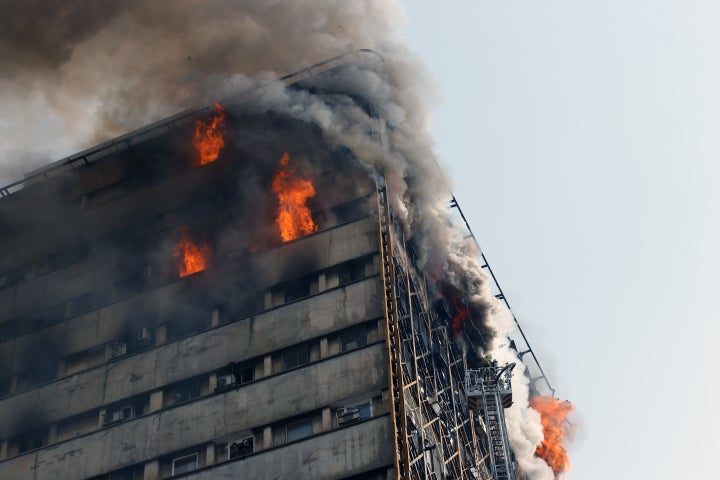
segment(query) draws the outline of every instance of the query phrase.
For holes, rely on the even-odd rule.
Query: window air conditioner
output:
[[[338,425],[342,425],[358,421],[361,419],[361,413],[359,408],[355,407],[343,407],[338,409],[337,414],[338,421]]]
[[[229,375],[218,376],[216,382],[216,386],[215,390],[220,391],[228,389],[233,387],[235,383],[235,377],[231,374],[227,374]]]
[[[115,358],[123,356],[127,353],[127,344],[122,342],[115,342],[111,344],[110,354],[111,358]]]
[[[116,410],[110,411],[104,414],[104,424],[106,425],[122,421],[128,419],[132,417],[132,407],[128,406]]]

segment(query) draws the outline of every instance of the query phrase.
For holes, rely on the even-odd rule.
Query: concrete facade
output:
[[[393,472],[392,433],[388,388],[388,365],[377,221],[371,184],[346,180],[347,172],[314,166],[319,197],[312,209],[319,231],[283,245],[278,240],[266,205],[257,211],[238,201],[246,174],[227,157],[203,168],[191,164],[187,150],[188,129],[54,177],[28,183],[26,188],[0,200],[0,247],[13,254],[0,259],[0,478],[138,480],[170,478],[389,478]],[[181,228],[197,233],[197,242],[211,244],[213,255],[205,270],[179,279],[172,255]],[[341,155],[319,149],[311,132],[292,141],[319,155]],[[164,169],[143,164],[162,156]],[[261,119],[247,128],[265,128]]]

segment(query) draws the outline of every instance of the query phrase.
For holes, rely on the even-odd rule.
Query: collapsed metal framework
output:
[[[398,479],[493,479],[488,466],[489,458],[488,439],[482,419],[469,410],[465,389],[465,361],[462,353],[451,337],[447,327],[447,320],[440,317],[432,306],[423,273],[416,269],[412,246],[405,242],[402,232],[394,228],[385,188],[379,187],[378,192],[378,205],[382,270],[386,311],[392,422],[393,422],[396,475]]]

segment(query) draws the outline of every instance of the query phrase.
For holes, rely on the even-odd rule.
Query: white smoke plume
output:
[[[425,99],[434,95],[423,69],[398,32],[404,17],[396,1],[343,2],[335,0],[239,1],[217,0],[128,0],[123,2],[55,1],[30,0],[21,2],[3,1],[0,23],[0,105],[2,113],[0,120],[0,185],[15,180],[33,168],[184,109],[208,104],[244,89],[357,48],[372,48],[383,55],[382,66],[348,68],[330,80],[358,93],[379,109],[373,117],[351,100],[328,104],[326,99],[301,90],[271,89],[252,105],[259,109],[270,109],[319,125],[328,144],[348,146],[362,163],[385,178],[393,208],[410,236],[417,240],[423,266],[429,271],[442,272],[443,279],[461,291],[479,313],[478,328],[487,335],[483,348],[501,362],[520,362],[511,350],[499,345],[512,328],[512,320],[489,291],[489,283],[477,260],[478,250],[454,228],[448,205],[451,188],[434,155]],[[533,454],[543,435],[538,414],[528,406],[529,389],[521,374],[514,375],[514,405],[506,413],[511,444],[523,473],[531,480],[553,479],[551,470]],[[379,121],[384,142],[376,141]]]

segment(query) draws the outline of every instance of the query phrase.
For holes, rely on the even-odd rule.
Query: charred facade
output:
[[[218,107],[182,114],[54,164],[3,190],[0,202],[0,241],[5,254],[0,261],[0,478],[73,479],[249,478],[366,479],[407,478],[487,479],[495,475],[486,423],[469,402],[464,387],[467,369],[486,365],[483,359],[463,351],[455,339],[458,314],[469,315],[420,268],[419,253],[393,215],[382,176],[373,175],[357,161],[351,148],[329,147],[316,126],[268,109],[249,108],[250,94],[222,105],[222,126],[210,123]],[[311,213],[312,227],[289,239],[278,230],[282,202],[274,185],[284,161],[300,179],[311,179],[313,191],[301,200]],[[210,125],[223,133],[215,160],[201,163],[193,136]],[[332,98],[335,92],[303,73],[282,80],[296,89],[313,89]],[[482,328],[465,335],[482,345]]]

